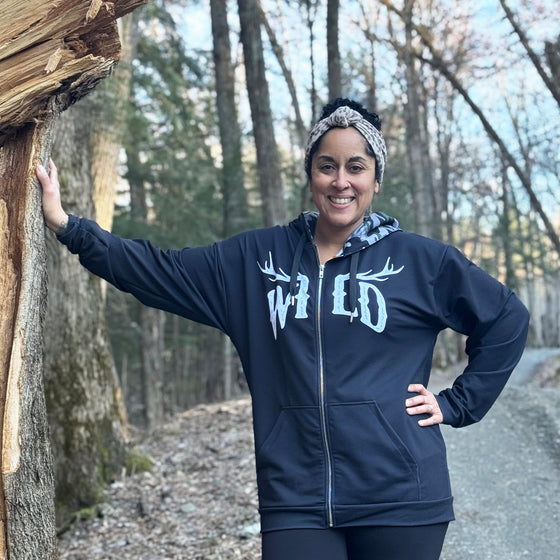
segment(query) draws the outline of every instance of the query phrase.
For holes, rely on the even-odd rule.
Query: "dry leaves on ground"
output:
[[[255,560],[260,558],[260,545],[250,403],[247,398],[220,404],[200,406],[176,417],[155,433],[136,446],[153,460],[153,470],[121,479],[111,485],[97,517],[78,522],[60,537],[61,560],[227,560],[234,559]]]

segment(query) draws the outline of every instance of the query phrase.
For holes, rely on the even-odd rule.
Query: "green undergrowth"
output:
[[[127,476],[131,476],[139,473],[152,471],[151,470],[153,466],[153,462],[151,458],[137,448],[131,448],[128,452],[125,458],[124,465]]]

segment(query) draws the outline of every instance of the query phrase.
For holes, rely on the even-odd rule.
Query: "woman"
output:
[[[326,107],[311,133],[305,159],[312,197],[319,213],[305,213],[286,226],[250,231],[208,247],[163,252],[146,241],[124,240],[100,229],[94,222],[66,215],[61,206],[55,165],[51,163],[50,175],[39,169],[46,223],[88,269],[148,304],[221,329],[230,336],[240,355],[252,397],[257,474],[264,560],[366,560],[434,560],[439,557],[448,523],[454,518],[444,443],[438,425],[466,426],[481,419],[495,401],[522,353],[528,325],[528,313],[512,292],[467,260],[458,250],[433,240],[401,231],[396,220],[381,213],[365,215],[383,179],[386,151],[378,117],[352,101],[341,99]],[[468,366],[451,387],[435,395],[427,389],[433,350],[438,332],[448,327],[467,335]]]

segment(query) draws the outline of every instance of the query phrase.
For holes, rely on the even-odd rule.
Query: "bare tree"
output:
[[[426,57],[422,52],[417,52],[416,56],[431,66],[445,77],[477,116],[490,139],[496,144],[504,160],[515,173],[528,196],[531,204],[542,221],[546,232],[556,251],[560,256],[560,238],[543,207],[533,188],[530,176],[526,172],[520,165],[516,158],[507,147],[505,142],[498,133],[481,107],[475,102],[448,63],[444,60],[433,42],[433,38],[426,27],[411,22],[411,28],[427,49],[430,56]],[[380,0],[389,10],[397,14],[403,21],[407,21],[407,14],[398,8],[389,0]]]
[[[262,7],[262,5],[259,1],[258,5],[260,17],[266,31],[273,51],[283,74],[290,96],[295,115],[295,125],[300,148],[304,148],[306,143],[308,130],[304,123],[301,113],[300,105],[296,90],[295,82],[291,71],[286,63],[283,49],[279,42],[273,29]]]
[[[508,20],[512,26],[526,52],[542,80],[560,107],[560,86],[558,81],[555,81],[554,76],[549,76],[540,58],[530,45],[528,38],[517,19],[505,0],[500,0],[500,3],[505,13]]]
[[[365,76],[367,96],[367,106],[372,110],[377,110],[377,88],[376,65],[376,56],[375,49],[376,41],[375,30],[377,26],[379,17],[379,7],[377,3],[369,2],[369,3],[364,0],[360,0],[361,22],[361,26],[368,44],[369,56],[369,61],[364,65],[365,67],[362,73]]]
[[[436,226],[438,218],[434,201],[434,186],[429,151],[430,141],[427,123],[427,96],[422,84],[420,63],[415,55],[416,48],[415,39],[413,34],[412,21],[415,0],[406,0],[402,13],[405,40],[402,45],[393,35],[392,44],[396,50],[404,70],[406,93],[404,105],[404,113],[407,154],[413,188],[415,228],[420,234],[428,236],[438,236],[439,230]]]
[[[332,100],[342,96],[341,62],[339,44],[339,0],[328,0],[327,5],[327,33],[328,83],[329,99]]]
[[[314,53],[315,44],[314,25],[318,2],[317,0],[304,0],[306,15],[306,22],[308,31],[311,74],[310,99],[311,109],[311,120],[315,121],[318,116],[318,99],[316,81],[316,67]]]
[[[245,66],[246,79],[252,118],[257,157],[259,180],[262,197],[264,225],[273,225],[285,222],[286,214],[280,160],[274,132],[268,84],[266,76],[260,27],[261,21],[256,0],[238,0],[238,5]]]

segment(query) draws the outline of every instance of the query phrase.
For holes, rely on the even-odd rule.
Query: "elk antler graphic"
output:
[[[261,271],[262,272],[270,277],[269,279],[274,282],[279,281],[290,282],[290,277],[280,268],[278,273],[274,268],[271,252],[269,252],[269,261],[265,261],[264,267],[257,263]]]
[[[400,269],[395,270],[393,265],[390,262],[390,256],[386,262],[384,267],[382,271],[376,273],[372,273],[371,269],[364,273],[357,273],[357,280],[378,281],[386,281],[389,276],[394,275],[399,273],[404,269],[404,265],[399,268]]]

